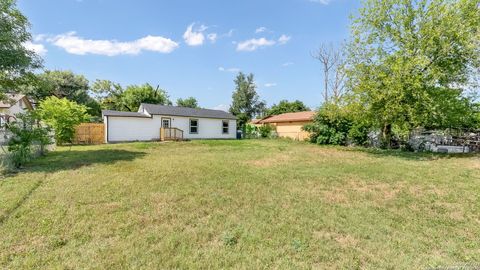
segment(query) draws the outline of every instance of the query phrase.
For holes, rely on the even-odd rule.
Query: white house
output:
[[[23,113],[29,110],[32,110],[33,108],[32,104],[26,96],[22,94],[6,94],[6,100],[0,102],[0,127],[3,127],[4,124],[10,122],[15,119],[15,115],[19,113]]]
[[[181,131],[184,139],[235,139],[237,126],[235,116],[229,113],[220,110],[200,109],[149,104],[141,104],[139,108],[138,112],[126,112],[106,110],[102,111],[102,114],[105,126],[105,143],[136,141],[147,141],[160,140],[161,134],[161,128],[168,130],[176,129]]]

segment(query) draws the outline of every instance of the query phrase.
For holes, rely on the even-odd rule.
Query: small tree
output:
[[[37,114],[29,112],[30,113],[18,114],[16,116],[16,121],[6,124],[5,129],[12,135],[8,141],[8,154],[9,160],[15,168],[19,168],[32,159],[36,154],[43,155],[45,154],[45,146],[51,143],[50,130],[49,126],[42,126],[40,123],[40,119]],[[38,146],[38,150],[34,148]]]
[[[261,101],[256,91],[256,85],[254,81],[254,75],[250,73],[247,77],[244,73],[240,72],[234,81],[236,85],[235,90],[232,96],[232,104],[229,110],[234,115],[238,117],[238,126],[243,130],[246,123],[256,115],[262,113],[265,109],[265,102]]]
[[[38,112],[42,120],[49,125],[55,130],[55,137],[57,144],[61,145],[67,143],[72,143],[75,131],[75,127],[82,122],[88,121],[89,117],[86,107],[75,102],[67,100],[66,98],[60,99],[56,97],[49,97],[39,104]]]
[[[193,97],[188,97],[190,98],[183,99],[179,98],[178,100],[177,98],[177,106],[191,108],[199,108],[198,103],[198,101]]]

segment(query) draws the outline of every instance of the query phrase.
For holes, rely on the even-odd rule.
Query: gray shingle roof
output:
[[[105,116],[110,116],[129,117],[135,117],[146,118],[150,118],[149,116],[142,113],[134,112],[115,111],[111,110],[102,110],[102,115]]]
[[[140,104],[149,114],[156,115],[182,116],[189,117],[209,118],[226,119],[236,119],[236,117],[230,113],[223,111],[219,110],[203,109],[198,109],[181,107],[149,104]]]

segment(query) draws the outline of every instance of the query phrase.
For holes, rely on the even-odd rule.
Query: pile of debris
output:
[[[433,130],[430,131],[426,130],[416,130],[410,135],[409,144],[415,151],[427,151],[443,153],[461,153],[480,152],[480,131],[470,131],[448,130],[443,131]]]

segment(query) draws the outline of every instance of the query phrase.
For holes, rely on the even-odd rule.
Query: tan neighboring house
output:
[[[6,100],[0,102],[0,125],[2,128],[4,124],[10,122],[15,119],[15,115],[19,113],[23,113],[28,110],[32,110],[33,108],[32,104],[26,96],[22,94],[6,94]]]
[[[309,138],[309,133],[302,130],[302,127],[306,124],[312,123],[316,112],[312,111],[306,111],[304,112],[288,113],[277,115],[272,116],[261,119],[257,124],[269,124],[275,127],[277,133],[279,137],[285,137],[301,141],[305,140]]]

